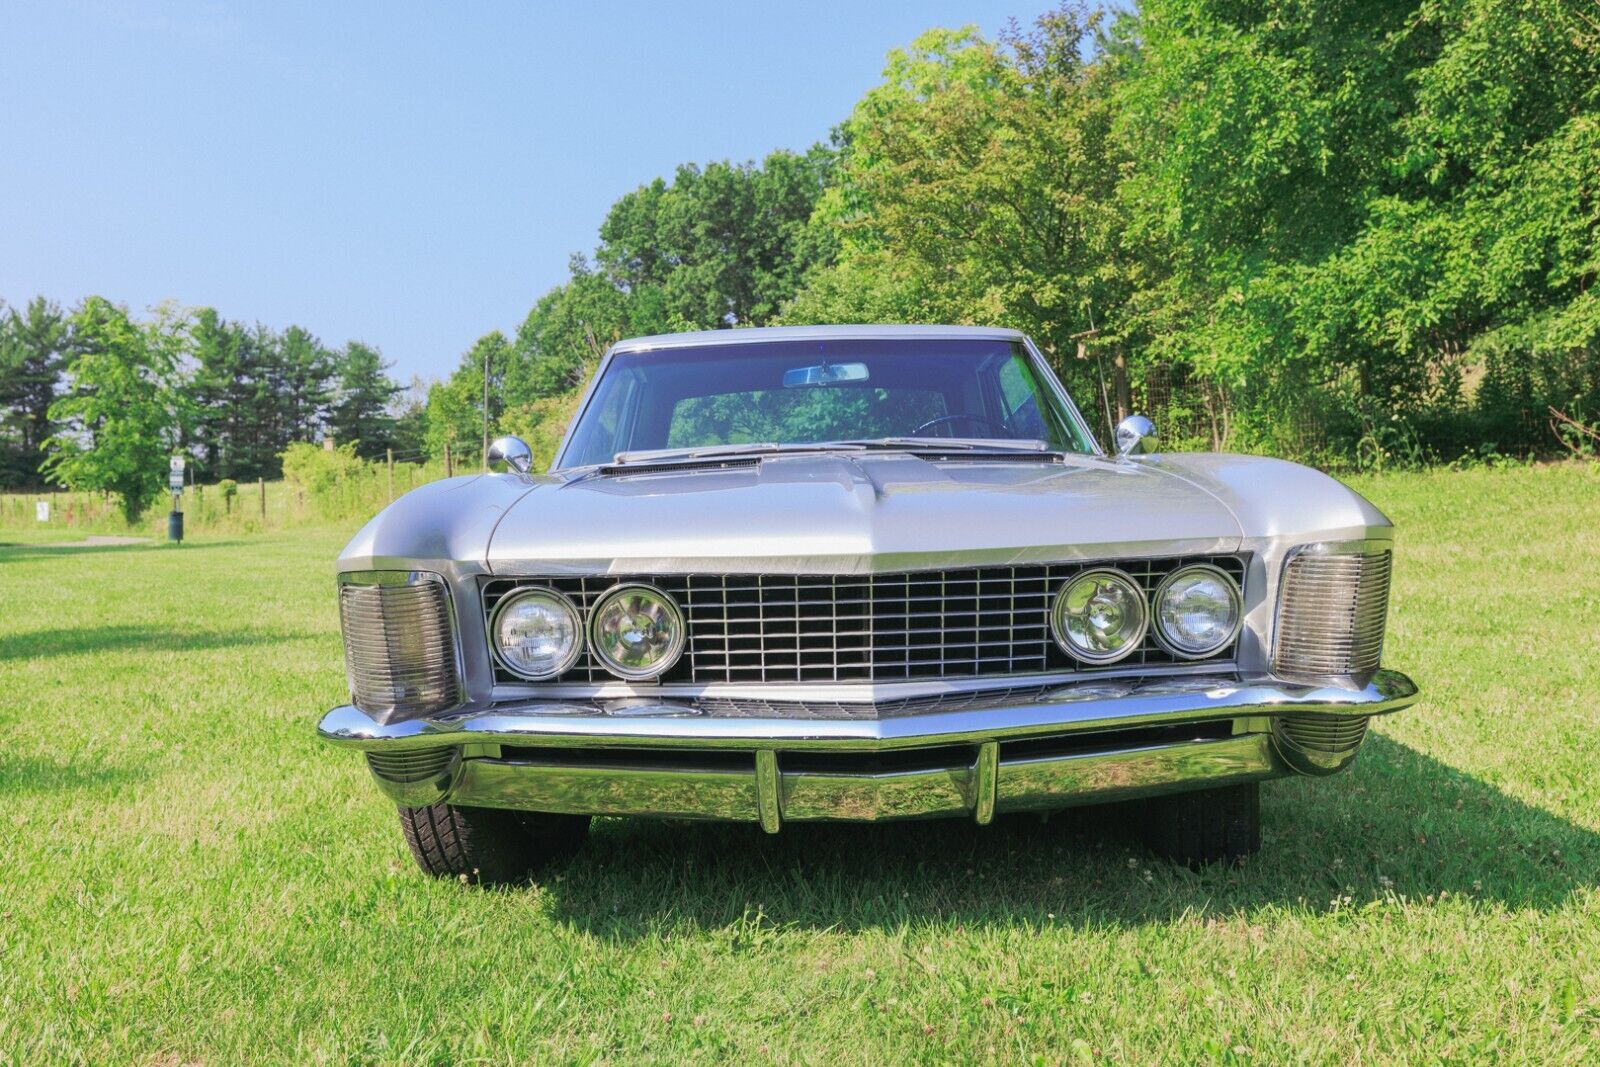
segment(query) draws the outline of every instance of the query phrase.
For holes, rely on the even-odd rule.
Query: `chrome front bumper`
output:
[[[445,800],[460,805],[593,814],[646,815],[752,821],[774,832],[787,820],[872,821],[919,816],[966,816],[987,824],[997,812],[1041,810],[1265,779],[1289,773],[1332,773],[1353,759],[1369,717],[1402,709],[1416,701],[1418,690],[1406,675],[1382,669],[1360,689],[1299,683],[1265,676],[1211,675],[1076,683],[980,700],[841,708],[809,718],[773,711],[729,714],[725,702],[685,700],[631,701],[529,701],[463,709],[438,717],[381,725],[350,705],[330,710],[318,728],[326,741],[365,752],[377,782],[399,804],[420,805]]]

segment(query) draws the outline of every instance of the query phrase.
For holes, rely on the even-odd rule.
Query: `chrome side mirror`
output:
[[[1118,455],[1125,456],[1149,453],[1155,451],[1155,444],[1157,437],[1155,426],[1149,418],[1139,414],[1133,414],[1122,420],[1115,429],[1115,442]]]
[[[533,467],[533,453],[528,444],[519,437],[507,435],[496,439],[490,444],[487,455],[487,461],[491,470],[501,473],[513,472],[519,474],[527,474]]]

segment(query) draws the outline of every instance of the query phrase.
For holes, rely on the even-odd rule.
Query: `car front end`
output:
[[[375,781],[403,812],[520,813],[518,817],[648,816],[750,822],[776,834],[788,822],[958,817],[985,824],[1004,814],[1143,799],[1181,817],[1188,797],[1249,798],[1249,811],[1231,816],[1245,837],[1208,843],[1203,834],[1167,850],[1191,863],[1253,851],[1255,783],[1290,774],[1333,774],[1354,760],[1372,718],[1413,704],[1416,685],[1382,663],[1394,531],[1377,509],[1333,480],[1289,463],[1223,455],[1101,454],[1097,448],[994,446],[939,438],[612,454],[596,462],[559,462],[550,476],[515,469],[443,483],[400,500],[359,534],[340,559],[339,597],[352,699],[323,717],[321,736],[364,755]],[[1081,420],[1025,339],[1005,331],[752,331],[780,343],[982,343],[1030,362],[1066,418]],[[826,360],[784,374],[838,390],[847,372]],[[895,371],[887,358],[867,367],[890,404]],[[641,361],[682,339],[618,346]]]

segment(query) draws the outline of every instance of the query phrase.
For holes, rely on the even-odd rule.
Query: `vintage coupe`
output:
[[[1155,454],[1148,420],[1125,419],[1108,456],[1031,341],[1014,331],[981,327],[842,327],[722,330],[625,340],[609,350],[548,474],[535,474],[526,444],[504,437],[489,449],[493,472],[438,481],[400,497],[357,534],[338,560],[338,590],[351,699],[320,722],[324,739],[363,754],[424,871],[482,881],[519,880],[580,843],[594,814],[742,820],[776,833],[788,821],[963,817],[984,825],[1004,814],[1137,799],[1152,849],[1188,865],[1242,857],[1259,848],[1259,783],[1286,774],[1329,775],[1355,758],[1371,717],[1411,705],[1418,692],[1407,676],[1382,667],[1393,527],[1373,505],[1328,476],[1284,461],[1225,454]]]

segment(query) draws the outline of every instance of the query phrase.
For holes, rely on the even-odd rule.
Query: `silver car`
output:
[[[1355,759],[1371,717],[1413,704],[1418,690],[1407,676],[1381,666],[1394,529],[1376,508],[1334,479],[1289,462],[1227,454],[1158,454],[1148,420],[1125,419],[1107,455],[1033,344],[1018,332],[980,327],[850,327],[721,330],[625,340],[607,353],[548,474],[535,474],[526,444],[504,437],[490,448],[492,472],[437,481],[401,497],[357,533],[338,560],[339,601],[351,698],[321,720],[324,739],[365,756],[374,780],[395,803],[415,858],[427,873],[487,881],[520,880],[581,843],[593,815],[735,820],[778,834],[786,822],[961,817],[985,826],[1002,815],[1135,800],[1152,849],[1186,865],[1239,859],[1259,848],[1259,783],[1285,774],[1331,775]]]

